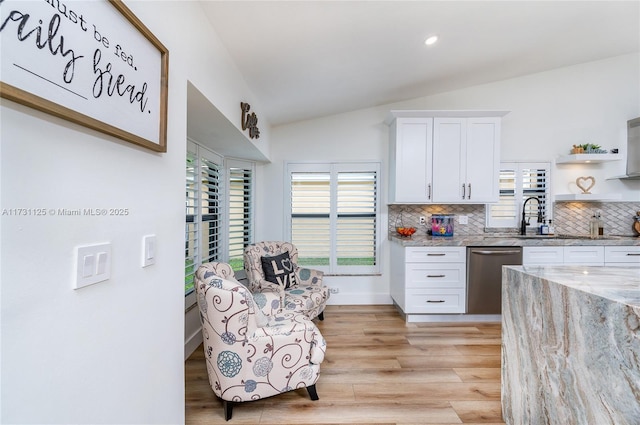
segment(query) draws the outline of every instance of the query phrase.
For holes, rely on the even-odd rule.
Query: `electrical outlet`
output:
[[[460,215],[459,217],[458,215],[458,220],[459,224],[468,224],[468,216],[464,215]]]
[[[330,293],[333,294],[338,294],[339,292],[339,288],[333,287],[330,288]]]
[[[420,216],[419,219],[419,224],[422,225],[426,225],[426,218],[424,216]]]

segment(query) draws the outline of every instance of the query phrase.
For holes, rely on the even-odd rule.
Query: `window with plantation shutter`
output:
[[[502,227],[519,228],[522,215],[522,208],[525,200],[530,197],[536,197],[540,202],[540,208],[545,219],[551,219],[549,207],[548,209],[550,180],[550,163],[544,162],[537,163],[529,162],[503,162],[501,165],[499,186],[500,192],[499,203],[487,205],[487,227]],[[535,226],[537,222],[538,212],[538,203],[530,200],[524,215],[529,219],[531,224]]]
[[[244,248],[249,244],[253,242],[252,231],[253,214],[252,207],[254,167],[252,163],[234,160],[232,161],[227,161],[228,177],[228,187],[227,191],[228,207],[229,211],[228,216],[228,254],[229,262],[234,271],[243,271],[243,258]]]
[[[337,265],[355,267],[376,266],[376,257],[377,193],[377,172],[368,172],[338,172],[337,198],[336,249]]]
[[[379,163],[341,163],[311,164],[291,163],[287,165],[290,182],[290,210],[288,227],[291,241],[298,248],[300,265],[317,268],[331,274],[369,274],[379,272],[379,220],[378,199]]]
[[[222,160],[219,156],[196,144],[189,142],[186,163],[186,216],[185,239],[185,297],[195,300],[194,294],[193,279],[196,270],[203,263],[218,260],[220,253],[221,239],[220,188],[221,184],[220,173]]]

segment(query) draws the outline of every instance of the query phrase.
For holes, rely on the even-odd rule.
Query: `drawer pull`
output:
[[[447,254],[443,253],[428,253],[427,256],[444,256]]]
[[[428,300],[425,302],[430,303],[443,303],[446,301],[444,300]]]
[[[630,256],[640,256],[640,253],[628,253],[625,255]]]
[[[443,278],[446,276],[443,274],[439,274],[441,275],[428,275],[425,277],[432,278]]]

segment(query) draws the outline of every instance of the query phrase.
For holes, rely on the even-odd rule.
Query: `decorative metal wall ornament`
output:
[[[257,126],[258,120],[257,115],[253,112],[249,114],[250,109],[250,105],[247,103],[241,102],[240,106],[242,110],[242,130],[249,130],[249,137],[252,139],[258,139],[260,135],[260,132]]]

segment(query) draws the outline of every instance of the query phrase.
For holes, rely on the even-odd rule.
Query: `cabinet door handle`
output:
[[[432,190],[431,183],[429,183],[428,186],[428,198],[430,201],[432,194]]]
[[[464,183],[462,185],[462,198],[464,201],[466,194],[466,187]]]
[[[441,275],[428,275],[425,277],[432,278],[443,278],[446,276],[443,274],[439,274]]]
[[[443,303],[446,301],[444,300],[428,300],[425,302],[430,303]]]
[[[427,256],[444,256],[447,254],[443,253],[428,253]]]
[[[630,256],[640,256],[640,253],[628,253],[625,255]]]
[[[468,187],[468,199],[471,199],[471,185],[469,182]]]

